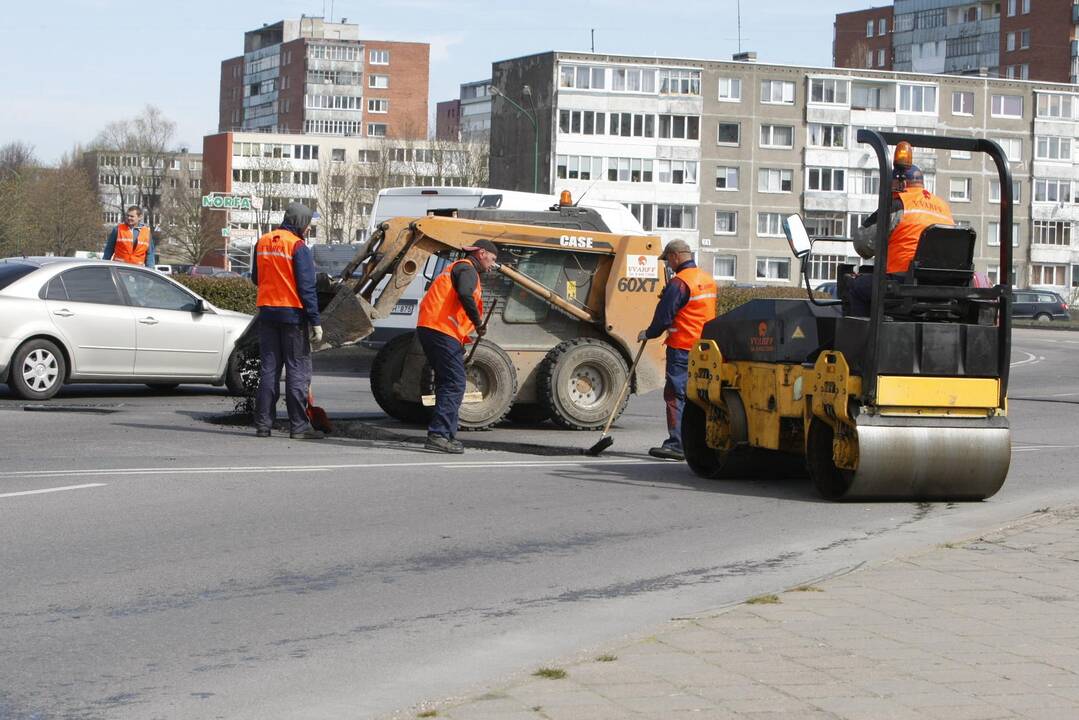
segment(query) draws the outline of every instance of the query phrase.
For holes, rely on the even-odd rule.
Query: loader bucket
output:
[[[372,320],[375,313],[370,303],[354,293],[348,285],[343,285],[321,313],[323,332],[323,341],[330,347],[338,347],[358,341],[370,335],[374,330]]]

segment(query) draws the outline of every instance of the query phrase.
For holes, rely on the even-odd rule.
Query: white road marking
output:
[[[1022,353],[1027,356],[1025,359],[1020,361],[1011,363],[1009,367],[1016,367],[1028,364],[1035,364],[1045,359],[1044,357],[1039,357],[1032,353],[1018,349],[1016,352]]]
[[[89,483],[87,484],[75,485],[34,490],[23,491],[0,494],[0,498],[4,498],[33,495],[51,493],[57,492],[106,486],[106,483]]]
[[[1029,446],[1013,447],[1011,452],[1023,452],[1039,450],[1046,450],[1069,449],[1079,448],[1079,445],[1073,444],[1067,445],[1043,445]]]
[[[0,472],[0,478],[39,478],[81,476],[89,477],[100,476],[116,477],[146,475],[261,474],[295,472],[326,472],[339,470],[421,467],[451,470],[471,470],[487,468],[500,469],[519,467],[568,467],[590,465],[649,464],[664,464],[670,461],[631,458],[627,459],[587,460],[562,460],[484,461],[448,462],[444,461],[424,462],[333,464],[294,466],[286,465],[258,466],[129,468],[68,469]]]

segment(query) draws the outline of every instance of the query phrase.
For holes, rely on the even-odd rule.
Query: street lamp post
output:
[[[530,86],[525,84],[523,87],[523,92],[529,99],[532,110],[531,114],[521,106],[506,95],[497,87],[492,85],[490,91],[492,95],[500,96],[530,121],[533,128],[534,140],[533,163],[533,192],[538,194],[538,169],[539,147],[538,122],[536,116],[535,107]]]

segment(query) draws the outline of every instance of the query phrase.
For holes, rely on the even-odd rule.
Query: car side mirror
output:
[[[797,259],[803,259],[811,253],[812,246],[812,242],[800,216],[796,214],[783,218],[782,226],[792,252]]]
[[[200,314],[207,313],[211,311],[211,307],[209,303],[204,299],[199,298],[196,304],[195,312]]]

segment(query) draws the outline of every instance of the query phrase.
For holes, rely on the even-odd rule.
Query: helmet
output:
[[[892,192],[900,192],[911,187],[924,187],[924,177],[922,171],[915,165],[898,166],[893,169],[892,180]]]

